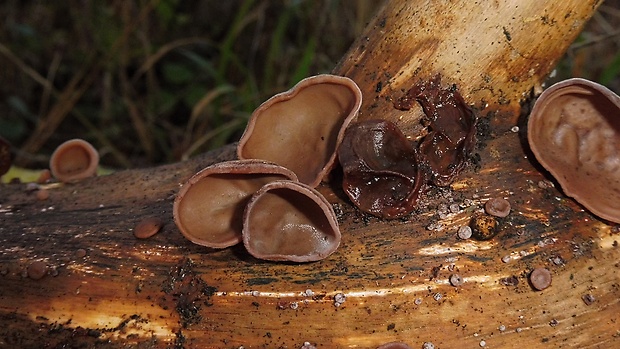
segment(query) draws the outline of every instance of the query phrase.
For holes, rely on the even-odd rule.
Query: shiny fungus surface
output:
[[[84,140],[80,139],[71,139],[58,146],[53,153],[50,159],[50,170],[53,176],[60,181],[67,183],[76,182],[96,175],[96,171],[99,163],[99,155],[97,151],[91,144]]]
[[[357,207],[363,211],[384,218],[396,218],[407,214],[414,209],[426,180],[417,163],[417,155],[414,146],[402,133],[395,124],[384,120],[367,120],[350,126],[338,151],[338,157],[344,173],[343,188],[346,194]]]
[[[135,227],[133,232],[135,237],[139,239],[146,239],[158,233],[163,225],[163,221],[161,218],[152,216],[153,217],[147,217],[141,220]]]
[[[581,78],[573,78],[553,85],[543,92],[536,102],[530,114],[528,124],[528,139],[530,147],[536,158],[554,177],[567,195],[572,197],[591,212],[600,217],[620,224],[620,97],[602,85]]]
[[[226,248],[242,241],[242,230],[243,212],[247,201],[259,188],[268,183],[276,180],[291,179],[296,180],[295,174],[287,169],[272,163],[258,160],[240,160],[219,163],[208,167],[198,172],[185,183],[177,195],[173,207],[174,220],[181,233],[189,240],[197,244],[214,248]]]
[[[441,86],[440,76],[438,75],[432,79],[415,85],[402,97],[395,102],[395,108],[402,110],[407,110],[411,108],[414,100],[420,104],[428,120],[429,126],[429,132],[421,141],[419,147],[421,162],[427,167],[431,175],[431,181],[438,186],[446,186],[450,184],[464,166],[475,145],[476,117],[473,111],[465,102],[455,87],[445,88]]]
[[[309,186],[299,182],[285,180],[268,183],[257,191],[248,202],[244,213],[243,232],[243,241],[247,251],[256,258],[275,261],[309,262],[324,259],[336,250],[339,245],[341,238],[336,216],[329,202],[318,192]]]
[[[342,139],[344,131],[351,121],[356,118],[361,105],[362,97],[359,87],[349,78],[325,74],[304,79],[288,91],[276,95],[263,103],[253,112],[246,129],[238,144],[237,152],[240,159],[260,159],[270,161],[290,169],[298,176],[300,182],[316,187],[335,164],[336,150]]]

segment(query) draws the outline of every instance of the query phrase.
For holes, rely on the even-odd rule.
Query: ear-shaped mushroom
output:
[[[414,209],[426,181],[425,175],[418,165],[416,151],[413,144],[405,137],[395,124],[384,120],[367,120],[353,125],[347,129],[344,139],[338,151],[339,160],[343,168],[343,189],[354,204],[363,211],[384,218],[396,218],[409,213]]]
[[[240,160],[219,163],[208,167],[195,174],[183,186],[176,197],[173,207],[174,220],[181,233],[189,240],[196,244],[216,248],[225,248],[236,244],[241,241],[243,211],[247,200],[260,188],[267,183],[277,180],[289,179],[296,180],[295,174],[287,169],[272,163],[258,160]]]
[[[265,185],[255,193],[249,201],[244,213],[243,232],[243,239],[245,247],[254,257],[267,260],[278,261],[310,262],[324,259],[336,250],[340,242],[341,236],[334,211],[329,203],[322,195],[312,188],[302,183],[291,181],[277,181]]]
[[[49,165],[52,175],[61,182],[69,183],[76,182],[89,177],[95,176],[99,160],[99,155],[97,151],[91,144],[84,140],[80,139],[72,139],[63,143],[56,148],[51,157]]]
[[[534,105],[528,121],[528,140],[532,151],[537,159],[557,180],[566,194],[572,197],[595,215],[620,224],[620,97],[602,85],[583,79],[575,78],[560,82],[550,87],[542,93]]]
[[[419,84],[410,89],[405,96],[397,101],[394,106],[404,111],[411,107],[412,100],[418,100],[430,122],[429,127],[430,131],[420,143],[419,148],[421,161],[431,172],[431,181],[438,186],[448,186],[464,166],[475,145],[476,117],[472,110],[465,102],[454,86],[450,88],[442,88],[440,76]]]
[[[273,162],[290,169],[297,174],[300,182],[316,187],[334,165],[337,148],[349,123],[356,117],[361,105],[362,96],[359,87],[349,78],[331,75],[320,75],[304,79],[288,91],[274,96],[258,107],[253,113],[245,131],[239,142],[237,150],[239,159],[261,159]]]

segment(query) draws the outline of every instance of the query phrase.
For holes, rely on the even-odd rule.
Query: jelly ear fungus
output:
[[[262,186],[272,181],[287,179],[296,180],[295,174],[287,169],[272,163],[258,160],[239,160],[220,163],[208,167],[195,174],[183,186],[176,197],[173,207],[174,220],[181,233],[189,240],[196,244],[214,248],[225,248],[241,242],[243,212],[248,199]]]
[[[343,169],[343,189],[352,202],[363,211],[384,218],[395,218],[406,214],[414,209],[426,179],[418,165],[416,150],[413,145],[392,122],[381,120],[367,120],[353,125],[347,130],[345,138],[339,149],[338,157]]]
[[[355,205],[363,211],[384,218],[394,218],[401,217],[411,212],[417,204],[418,199],[428,182],[438,186],[446,186],[450,184],[465,165],[475,145],[476,117],[471,108],[467,106],[455,87],[445,89],[440,86],[440,76],[433,79],[417,84],[394,103],[395,108],[405,111],[411,109],[414,103],[420,103],[426,116],[428,124],[428,134],[422,138],[418,146],[408,140],[395,124],[380,120],[371,120],[352,125],[347,132],[338,152],[344,175],[343,186],[344,190]]]
[[[98,152],[91,144],[84,140],[80,139],[72,139],[63,143],[56,148],[51,157],[49,163],[51,174],[60,181],[67,183],[76,182],[96,175],[96,171],[99,163],[99,156]]]
[[[349,78],[325,74],[304,79],[288,91],[276,95],[262,104],[253,112],[246,129],[238,145],[237,151],[239,159],[261,159],[273,162],[290,169],[297,174],[300,182],[316,187],[331,169],[334,165],[337,147],[341,143],[346,128],[357,115],[361,105],[362,97],[359,87]]]
[[[414,100],[420,104],[428,120],[429,133],[422,139],[419,145],[420,161],[430,170],[431,180],[436,186],[446,186],[450,184],[464,166],[475,145],[476,117],[473,111],[465,102],[454,86],[447,88],[442,88],[440,75],[418,84],[410,89],[405,96],[395,103],[396,109],[408,110]]]
[[[531,112],[528,123],[528,139],[530,147],[536,158],[556,179],[566,194],[572,197],[597,216],[620,224],[620,97],[602,85],[581,78],[572,78],[551,86],[540,95]]]
[[[243,216],[243,241],[248,252],[257,258],[274,261],[310,262],[324,259],[336,250],[339,245],[341,237],[336,216],[329,202],[319,193],[309,186],[299,182],[284,180],[266,184],[255,193],[248,202]]]

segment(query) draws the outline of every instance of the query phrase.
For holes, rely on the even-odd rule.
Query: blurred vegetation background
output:
[[[238,140],[252,111],[262,102],[274,94],[286,90],[306,76],[331,71],[384,1],[374,0],[215,0],[193,1],[169,0],[43,1],[5,0],[0,3],[0,18],[4,19],[0,28],[0,134],[14,145],[18,166],[45,168],[51,153],[57,145],[71,138],[85,138],[100,150],[103,165],[114,168],[141,167],[183,160],[195,154]],[[555,80],[578,75],[602,83],[620,93],[620,0],[607,0],[558,66]]]

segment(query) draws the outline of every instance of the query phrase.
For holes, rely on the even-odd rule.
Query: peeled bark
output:
[[[476,163],[466,168],[449,188],[434,189],[420,200],[420,208],[412,215],[399,220],[382,220],[359,213],[345,198],[337,180],[318,188],[337,209],[343,239],[338,250],[324,261],[304,264],[284,264],[255,260],[241,247],[217,250],[195,245],[184,239],[172,221],[172,205],[179,186],[200,169],[217,162],[234,158],[233,144],[186,162],[148,169],[125,171],[75,184],[49,185],[50,198],[42,202],[21,183],[0,186],[0,345],[12,347],[73,347],[208,348],[301,347],[306,341],[319,348],[374,348],[386,342],[403,341],[415,348],[428,341],[441,348],[485,346],[498,348],[525,347],[618,347],[620,230],[588,213],[553,186],[529,152],[524,136],[525,125],[520,104],[539,86],[601,1],[417,1],[391,0],[379,13],[334,71],[358,82],[364,95],[361,119],[383,118],[396,122],[411,139],[422,135],[421,110],[400,111],[392,103],[416,83],[440,74],[445,85],[456,84],[463,97],[480,112]],[[504,197],[513,205],[510,215],[498,220],[499,234],[489,241],[458,240],[457,233],[491,197]],[[147,216],[157,216],[167,222],[157,236],[138,241],[131,232],[135,225]],[[527,274],[538,266],[551,270],[553,284],[540,292],[528,284]],[[45,261],[49,274],[37,280],[28,277],[28,266],[35,261]]]

